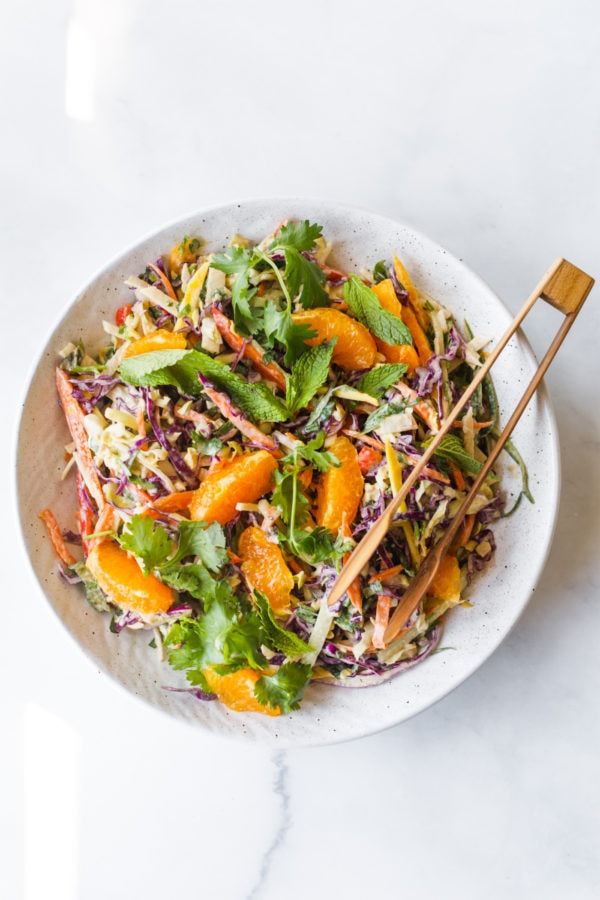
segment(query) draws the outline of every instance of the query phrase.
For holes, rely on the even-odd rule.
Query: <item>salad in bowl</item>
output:
[[[508,513],[498,474],[488,476],[422,604],[392,641],[383,640],[389,619],[426,554],[451,519],[498,436],[498,402],[491,378],[485,380],[451,435],[446,436],[370,562],[340,602],[330,606],[327,596],[348,554],[383,511],[482,362],[485,343],[434,298],[418,292],[400,258],[382,259],[371,270],[341,271],[329,264],[331,248],[320,225],[306,220],[285,221],[256,245],[236,234],[222,252],[206,253],[201,235],[186,235],[166,253],[126,279],[127,299],[103,325],[109,343],[92,355],[80,340],[60,348],[55,384],[70,434],[62,478],[71,479],[78,504],[78,531],[64,531],[49,507],[40,512],[58,555],[61,577],[82,587],[82,594],[116,632],[138,629],[172,668],[186,673],[188,687],[165,684],[165,690],[189,691],[191,702],[217,700],[234,711],[279,715],[297,709],[311,680],[349,688],[374,685],[419,664],[438,647],[445,615],[454,607],[470,604],[464,594],[472,578],[491,561],[495,551],[493,522]],[[522,470],[522,495],[531,498],[525,466],[513,444],[506,447]]]

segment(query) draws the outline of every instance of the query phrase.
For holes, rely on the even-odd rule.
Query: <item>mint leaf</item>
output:
[[[179,351],[154,351],[124,360],[119,369],[122,379],[128,383],[138,386],[174,385],[183,393],[195,396],[200,395],[202,388],[197,376],[199,372],[210,380],[215,386],[227,392],[237,406],[247,415],[255,421],[283,421],[288,417],[285,405],[278,399],[264,382],[250,384],[234,372],[226,365],[214,359],[205,353],[194,350],[183,350]]]
[[[261,593],[255,590],[254,597],[258,615],[266,636],[266,645],[280,652],[289,658],[297,658],[312,650],[311,646],[295,634],[281,627],[276,620],[275,616],[267,598]]]
[[[272,249],[276,247],[292,247],[299,251],[308,251],[312,250],[318,238],[320,238],[322,233],[322,226],[305,220],[302,222],[290,222],[283,226],[278,235],[271,245]]]
[[[137,558],[144,573],[148,574],[152,569],[161,565],[171,553],[173,548],[171,541],[165,529],[148,516],[134,515],[117,539],[122,547]]]
[[[407,344],[412,344],[412,338],[409,330],[400,318],[384,309],[373,291],[355,276],[351,276],[344,286],[343,295],[350,310],[359,321],[364,325],[379,339],[390,345]]]
[[[407,372],[407,366],[404,364],[383,364],[372,369],[362,376],[356,385],[357,390],[379,399],[390,386],[398,381]]]
[[[461,440],[456,435],[445,435],[435,452],[435,455],[442,459],[447,459],[452,461],[462,470],[470,474],[478,474],[482,467],[481,463],[469,454],[467,452]]]
[[[302,256],[294,247],[285,247],[284,252],[286,264],[285,269],[285,280],[292,298],[297,297],[302,307],[309,308],[329,306],[331,301],[329,296],[323,287],[326,280],[325,274],[318,265]]]
[[[217,573],[227,561],[225,534],[221,525],[215,522],[207,526],[205,522],[193,521],[183,521],[179,529],[179,542],[176,554],[170,562],[176,563],[190,556],[199,556],[206,568]]]
[[[372,412],[365,421],[362,432],[366,434],[376,429],[381,423],[383,419],[395,414],[404,412],[408,405],[402,401],[397,402],[385,403]]]
[[[306,406],[320,386],[326,381],[336,339],[315,346],[308,349],[297,359],[287,380],[286,399],[289,418],[293,417],[302,407]]]
[[[270,706],[274,708],[280,708],[283,713],[288,713],[299,708],[300,702],[311,677],[311,666],[296,662],[288,662],[281,666],[274,675],[263,676],[256,682],[254,690],[256,697],[261,704]]]
[[[250,286],[249,278],[251,269],[256,261],[252,252],[244,248],[232,246],[222,253],[214,255],[211,261],[211,266],[229,275],[235,276],[231,287],[234,322],[237,330],[244,334],[254,334],[260,328],[260,320],[251,307],[250,302],[256,294],[256,288]]]

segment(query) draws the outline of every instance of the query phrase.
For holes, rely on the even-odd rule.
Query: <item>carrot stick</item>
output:
[[[227,394],[220,392],[204,383],[203,385],[204,391],[217,407],[223,416],[231,422],[243,434],[247,437],[254,443],[273,454],[273,455],[280,458],[281,454],[274,439],[264,433],[254,425],[234,407],[231,400]]]
[[[462,473],[458,467],[453,461],[449,461],[449,466],[455,486],[459,491],[465,491],[466,483]]]
[[[389,568],[376,573],[369,578],[369,583],[372,583],[376,581],[385,581],[390,579],[401,573],[403,570],[403,566],[399,564]]]
[[[272,363],[265,363],[262,352],[250,341],[244,345],[244,340],[234,331],[233,324],[221,311],[215,308],[212,312],[212,316],[219,331],[223,338],[230,347],[238,352],[242,351],[242,356],[250,362],[257,371],[283,391],[286,389],[286,382],[285,375],[279,367]]]
[[[175,301],[177,301],[177,295],[168,277],[162,271],[159,267],[151,263],[148,266],[160,280],[162,283],[168,296]]]
[[[455,538],[449,550],[449,554],[454,554],[461,547],[467,545],[474,527],[476,517],[473,515],[467,515],[463,521],[461,528]]]
[[[402,310],[402,319],[409,329],[413,338],[413,342],[418,352],[421,365],[426,365],[433,354],[427,338],[424,331],[421,327],[413,310],[410,306],[404,306]]]
[[[403,382],[399,381],[395,387],[405,398],[411,401],[414,405],[415,412],[422,418],[429,427],[435,434],[439,429],[439,422],[437,414],[433,407],[427,402],[420,400],[416,392]]]
[[[372,644],[375,649],[385,649],[385,644],[383,637],[389,621],[389,617],[391,602],[391,597],[386,594],[380,594],[377,601],[374,629],[372,639]]]
[[[76,461],[89,492],[95,501],[100,511],[105,507],[105,499],[88,443],[87,435],[83,421],[84,417],[81,408],[73,395],[73,389],[66,372],[58,367],[56,373],[56,383],[59,397],[71,436],[76,447]]]
[[[39,517],[45,524],[55,552],[61,561],[67,566],[73,565],[76,561],[76,559],[66,546],[60,527],[54,515],[51,510],[46,508],[39,513]]]
[[[78,515],[79,529],[82,540],[82,546],[85,557],[87,556],[88,548],[85,537],[93,532],[94,528],[93,521],[94,515],[90,505],[91,503],[86,492],[86,486],[79,470],[77,470],[76,477],[78,504]]]
[[[227,548],[226,552],[231,562],[235,564],[239,564],[242,562],[242,558],[236,554],[229,548]]]

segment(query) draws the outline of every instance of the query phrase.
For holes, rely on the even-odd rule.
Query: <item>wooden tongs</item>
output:
[[[536,287],[458,401],[398,492],[346,561],[328,597],[329,607],[341,598],[366,565],[391,526],[395,514],[462,410],[492,367],[508,342],[540,297],[564,314],[565,318],[524,393],[452,521],[443,535],[434,545],[422,562],[418,572],[407,588],[391,617],[384,635],[384,642],[387,646],[401,631],[426,594],[471,504],[544,376],[594,284],[594,279],[565,259],[558,258]]]

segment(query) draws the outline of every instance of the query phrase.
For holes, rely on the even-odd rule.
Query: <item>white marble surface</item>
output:
[[[404,218],[465,259],[515,308],[554,256],[562,254],[599,276],[600,10],[595,2],[403,2],[206,3],[121,0],[6,3],[0,39],[2,110],[2,379],[10,412],[1,453],[4,472],[13,467],[8,437],[30,361],[62,305],[85,278],[124,245],[189,210],[237,197],[302,194],[329,197]],[[30,900],[112,900],[182,896],[215,900],[383,895],[467,900],[521,898],[590,900],[600,895],[599,669],[597,652],[600,530],[599,299],[594,294],[548,379],[561,429],[564,485],[556,537],[547,568],[528,610],[509,639],[479,672],[441,704],[395,730],[356,743],[271,757],[256,749],[216,741],[143,707],[95,673],[52,616],[25,570],[7,493],[0,528],[4,581],[0,834],[0,897]],[[557,320],[544,309],[525,330],[542,348]]]

